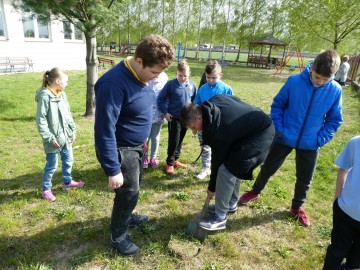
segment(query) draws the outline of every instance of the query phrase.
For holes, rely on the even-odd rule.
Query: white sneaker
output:
[[[210,175],[211,171],[210,169],[206,168],[204,169],[201,170],[201,171],[197,176],[198,179],[203,179],[209,175]]]

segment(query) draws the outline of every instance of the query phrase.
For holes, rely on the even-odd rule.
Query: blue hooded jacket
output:
[[[279,134],[277,142],[296,149],[311,150],[317,150],[328,142],[332,138],[343,121],[342,114],[342,90],[339,84],[332,79],[324,85],[318,87],[313,84],[310,78],[311,63],[304,70],[301,74],[294,75],[289,78],[279,92],[274,98],[271,108],[271,117]]]

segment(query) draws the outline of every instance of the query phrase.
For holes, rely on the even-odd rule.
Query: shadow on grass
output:
[[[77,266],[91,262],[100,257],[105,258],[107,262],[118,257],[123,258],[109,243],[110,236],[109,227],[110,216],[105,218],[95,219],[79,222],[71,222],[47,229],[35,234],[24,233],[23,235],[11,236],[0,234],[0,252],[2,255],[2,269],[30,269],[29,266],[45,265],[55,269],[70,269]],[[130,231],[135,243],[141,247],[142,251],[139,255],[131,258],[140,262],[145,258],[159,253],[168,254],[168,245],[173,235],[191,240],[191,237],[187,235],[185,231],[187,224],[188,216],[178,216],[174,215],[167,218],[151,219],[145,224],[135,228]],[[103,260],[101,263],[107,264]]]
[[[35,116],[20,116],[18,117],[4,117],[0,118],[0,120],[8,122],[13,122],[17,121],[26,122],[35,122],[36,120]]]

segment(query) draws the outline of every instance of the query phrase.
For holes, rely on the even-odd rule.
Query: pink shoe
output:
[[[148,164],[149,164],[148,158],[144,158],[143,168],[145,169],[148,168]]]
[[[56,198],[53,194],[51,190],[46,190],[42,192],[42,198],[44,199],[52,202],[56,200]]]
[[[158,160],[155,158],[151,158],[150,163],[148,164],[150,164],[152,168],[158,168]]]
[[[68,184],[63,184],[62,187],[63,190],[67,191],[72,188],[79,188],[83,186],[84,184],[85,183],[81,181],[77,182],[73,180],[70,180],[72,181]]]

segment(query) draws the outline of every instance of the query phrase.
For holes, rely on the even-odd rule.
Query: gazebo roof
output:
[[[255,45],[267,45],[282,46],[286,46],[287,44],[287,43],[276,38],[272,36],[266,36],[259,38],[249,42],[250,44]]]

